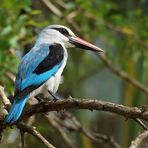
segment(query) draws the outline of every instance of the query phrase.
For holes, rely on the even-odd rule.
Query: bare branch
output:
[[[144,139],[148,138],[148,130],[142,133],[133,141],[132,142],[129,148],[138,148],[138,147],[142,142]]]
[[[14,74],[10,72],[7,72],[6,75],[14,84],[16,78]]]
[[[93,136],[97,139],[102,139],[102,141],[107,142],[111,144],[113,144],[111,145],[115,148],[120,148],[120,145],[116,142],[112,136],[109,136],[97,133],[92,133]]]
[[[48,0],[42,0],[42,1],[53,14],[59,17],[63,16],[62,15],[62,13],[56,6],[52,5],[54,4],[52,3]]]
[[[48,148],[56,148],[46,140],[35,128],[25,125],[21,123],[19,123],[18,122],[17,127],[24,131],[29,133],[38,139]]]
[[[140,119],[136,118],[137,119],[133,119],[145,130],[148,130],[148,128]]]
[[[35,128],[31,127],[28,126],[21,123],[19,123],[18,122],[17,127],[20,128],[21,133],[21,137],[22,147],[24,147],[24,132],[27,132],[31,134],[41,141],[47,148],[56,148],[48,142]],[[8,107],[5,109],[9,110],[11,103],[7,97],[4,91],[4,89],[1,85],[0,88],[0,94],[2,102],[4,105],[4,106]],[[0,128],[0,134],[1,134],[3,127],[3,120],[1,120],[0,125],[1,125]]]
[[[121,148],[120,147],[115,141],[113,137],[97,133],[91,132],[86,130],[76,118],[76,117],[68,113],[63,114],[72,121],[73,125],[70,124],[69,126],[69,124],[67,125],[62,122],[62,125],[71,131],[72,130],[76,131],[83,134],[84,135],[91,140],[96,142],[99,143],[104,142],[105,144],[110,143],[113,147],[117,148]]]
[[[4,87],[0,86],[0,94],[1,100],[6,109],[10,109],[9,108],[11,104],[11,103],[5,94],[4,89]]]
[[[121,115],[127,118],[135,119],[137,118],[142,119],[148,121],[148,116],[147,109],[146,105],[143,109],[140,109],[136,107],[129,107],[113,103],[103,101],[95,100],[90,100],[82,99],[84,100],[79,100],[75,98],[70,98],[72,99],[58,100],[57,102],[49,101],[43,102],[38,104],[32,105],[30,109],[26,111],[23,115],[23,118],[28,117],[37,113],[52,111],[58,111],[64,109],[82,109],[97,110],[106,111],[118,114],[119,115]],[[24,127],[19,123],[17,125],[19,128],[23,129],[28,132],[33,134],[34,135],[39,139],[43,141],[41,142],[49,146],[50,143],[39,133],[34,129],[31,127],[29,128],[28,126]],[[5,94],[4,91],[3,87],[1,87],[0,92],[0,94],[2,98],[2,102],[6,105],[10,103],[8,100],[8,99]],[[87,131],[80,129],[84,132],[81,133],[85,134],[88,137],[92,139],[96,139],[88,132],[85,132]],[[140,121],[141,120],[137,120],[139,124],[140,123],[142,125]],[[117,144],[116,148],[118,146]],[[9,103],[7,103],[8,101]],[[112,141],[111,139],[110,141]]]
[[[136,107],[129,107],[122,105],[108,102],[104,101],[95,100],[89,99],[90,100],[84,99],[79,100],[76,98],[71,99],[59,100],[55,102],[51,101],[48,101],[44,102],[34,105],[24,113],[23,118],[33,115],[37,113],[53,111],[58,111],[64,109],[88,109],[92,111],[94,110],[111,112],[116,114],[124,116],[124,117],[133,119],[137,118],[142,119],[148,121],[148,115],[146,111],[142,111],[142,110]]]
[[[57,118],[59,117],[57,117],[52,113],[49,113],[45,114],[45,116],[46,118],[52,126],[58,131],[65,142],[68,148],[75,148],[74,144],[72,143],[71,139],[69,139],[68,135],[67,135],[65,130],[63,128],[59,123],[59,122],[56,121],[59,120],[57,121],[61,120]]]
[[[98,110],[110,112],[114,113],[130,118],[134,119],[137,118],[142,119],[148,121],[148,115],[146,106],[144,110],[142,110],[136,107],[129,107],[122,105],[117,104],[103,101],[95,100],[89,100],[85,99],[79,100],[75,98],[71,99],[59,100],[57,102],[49,101],[44,102],[33,105],[32,106],[31,108],[24,113],[24,117],[33,115],[33,114],[50,111],[58,111],[62,109],[71,109],[76,108],[81,109]],[[0,94],[2,98],[2,101],[4,105],[10,104],[10,103],[5,94],[4,91],[3,87],[0,87]]]
[[[114,66],[113,65],[111,61],[107,59],[106,55],[105,54],[101,54],[97,53],[97,54],[105,65],[115,74],[120,77],[124,80],[128,82],[140,90],[147,94],[148,94],[148,87],[147,86],[142,84],[138,81],[132,77],[130,76],[125,72],[121,70],[120,70]]]

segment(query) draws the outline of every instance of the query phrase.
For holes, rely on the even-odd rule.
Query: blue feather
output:
[[[22,112],[27,100],[28,100],[28,96],[26,96],[20,99],[16,98],[15,99],[11,107],[9,112],[4,121],[4,125],[8,124],[9,123],[13,123],[18,120],[21,115]]]
[[[24,90],[22,89],[28,86],[24,87],[22,83],[22,81],[27,81],[29,78],[30,76],[30,80],[28,81],[34,81],[36,79],[34,78],[33,77],[33,72],[40,63],[46,58],[50,51],[49,50],[49,44],[41,44],[40,46],[36,46],[31,49],[22,59],[18,69],[18,72],[15,83],[15,90],[20,91]],[[33,83],[31,83],[29,84],[29,82],[27,83],[29,87],[30,85],[31,84]]]
[[[44,83],[46,81],[53,75],[58,71],[59,67],[63,64],[63,60],[58,64],[53,67],[49,70],[41,74],[39,74],[33,73],[33,72],[40,63],[46,58],[50,51],[49,44],[43,44],[37,47],[36,46],[28,53],[24,56],[19,67],[18,72],[18,73],[15,84],[15,90],[21,91],[28,87],[32,85],[40,85]]]
[[[56,73],[63,63],[63,61],[62,59],[55,64],[56,65],[51,66],[51,68],[47,69],[41,73],[36,73],[34,72],[35,70],[41,62],[47,59],[49,54],[50,53],[50,51],[52,56],[52,51],[48,44],[43,44],[38,46],[33,47],[33,49],[24,56],[19,66],[18,72],[15,83],[15,94],[16,94],[23,93],[24,90],[25,92],[25,89],[31,86],[36,86],[35,88],[39,87],[41,85],[49,79]],[[20,98],[17,97],[17,95],[16,96],[8,114],[4,122],[4,124],[6,124],[13,123],[19,119],[22,113],[24,107],[29,97],[29,95],[32,90],[31,88],[29,92],[28,90],[26,95],[26,93],[23,94],[24,96]],[[61,46],[57,46],[60,48],[61,48]],[[51,59],[52,61],[52,58]]]
[[[63,61],[62,62],[57,65],[56,65],[51,69],[48,71],[38,75],[34,73],[30,74],[31,75],[22,81],[22,85],[21,90],[22,90],[29,86],[34,85],[39,85],[43,83],[49,79],[50,77],[56,73],[61,65],[62,65]]]

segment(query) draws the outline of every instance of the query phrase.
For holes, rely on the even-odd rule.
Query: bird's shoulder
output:
[[[50,45],[48,44],[44,44],[36,47],[33,47],[31,51],[24,56],[19,66],[18,72],[15,84],[15,89],[21,91],[19,90],[23,90],[28,87],[32,85],[40,85],[46,81],[53,75],[57,72],[63,60],[64,54],[63,46],[60,44],[54,44]]]

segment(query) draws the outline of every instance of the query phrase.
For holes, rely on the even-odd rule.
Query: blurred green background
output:
[[[78,35],[95,44],[104,49],[107,56],[107,59],[112,61],[112,65],[126,72],[132,77],[146,86],[148,85],[148,5],[148,1],[144,0],[117,0],[53,0],[1,0],[0,9],[0,84],[4,86],[8,96],[13,96],[13,83],[10,79],[10,74],[16,74],[18,65],[20,60],[20,57],[31,49],[35,41],[37,34],[41,28],[53,24],[61,24],[70,28]],[[64,73],[64,83],[60,87],[58,92],[61,96],[66,97],[71,96],[77,98],[85,98],[98,99],[123,104],[129,106],[141,106],[147,103],[147,95],[129,83],[117,76],[106,67],[95,53],[89,51],[85,51],[77,49],[68,49],[69,56],[68,63]],[[124,148],[128,147],[130,143],[143,129],[135,122],[113,114],[101,112],[81,110],[77,111],[76,110],[72,112],[75,114],[82,125],[88,130],[104,134],[113,136],[118,143]],[[40,116],[38,116],[34,124],[41,133],[54,145],[59,148],[67,147],[58,133],[49,123]],[[74,143],[77,148],[107,148],[112,146],[101,143],[100,144],[93,142],[78,132],[68,132],[67,134]],[[0,144],[0,147],[8,148],[11,147],[18,147],[20,138],[19,131],[15,129],[7,129],[4,133],[3,139]],[[29,135],[26,138],[26,148],[37,147],[44,147],[41,142]]]

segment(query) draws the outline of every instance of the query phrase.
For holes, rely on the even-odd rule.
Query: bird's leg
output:
[[[58,96],[54,96],[56,95],[54,94],[50,91],[48,89],[48,93],[53,97],[53,101],[56,102],[58,100],[60,99],[56,97]]]
[[[35,96],[35,97],[38,101],[39,102],[44,102],[45,100],[39,96]]]
[[[60,99],[61,100],[60,98],[57,98],[57,96],[55,96],[52,92],[48,90],[48,92],[53,98],[54,103],[55,102]],[[63,109],[59,111],[60,114],[64,114],[65,113],[65,109]]]

